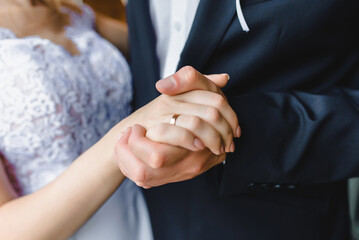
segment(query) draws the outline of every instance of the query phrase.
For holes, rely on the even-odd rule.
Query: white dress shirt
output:
[[[150,0],[150,11],[153,24],[157,38],[157,44],[156,48],[160,66],[160,77],[162,78],[175,73],[178,64],[180,59],[180,56],[185,45],[191,29],[200,0]]]

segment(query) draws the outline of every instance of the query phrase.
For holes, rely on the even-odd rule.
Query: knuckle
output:
[[[190,66],[186,66],[181,69],[181,73],[183,73],[185,78],[188,83],[194,83],[192,82],[196,81],[197,75],[197,71],[192,67]]]
[[[163,167],[164,163],[164,158],[163,154],[159,152],[153,151],[151,154],[150,158],[149,165],[152,169],[158,169],[162,167]]]
[[[209,120],[213,121],[214,122],[218,122],[221,118],[221,114],[219,110],[213,107],[208,107],[206,111],[206,115],[208,116]]]
[[[214,104],[217,108],[221,108],[225,105],[226,101],[226,100],[222,95],[216,94],[216,95],[213,100],[214,100]]]

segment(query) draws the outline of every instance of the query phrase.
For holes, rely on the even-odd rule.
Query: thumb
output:
[[[217,87],[222,88],[227,85],[228,81],[230,78],[228,74],[224,73],[225,74],[215,74],[205,75],[206,77],[214,83],[215,83]]]
[[[225,86],[228,80],[228,74],[220,74],[210,75],[210,77],[204,75],[199,72],[192,67],[187,66],[184,67],[174,74],[157,82],[156,85],[157,90],[163,94],[170,95],[175,95],[183,93],[194,90],[203,90],[210,91],[216,93],[221,93],[220,87]]]
[[[128,144],[128,141],[132,131],[132,127],[128,127],[125,131],[120,133],[118,137],[118,143],[121,144],[126,144],[124,145]]]

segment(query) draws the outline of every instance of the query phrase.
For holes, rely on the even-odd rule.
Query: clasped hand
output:
[[[226,153],[235,151],[233,138],[241,135],[237,117],[220,88],[226,85],[228,80],[228,74],[208,75],[203,75],[191,67],[184,67],[175,74],[157,82],[156,87],[162,94],[151,102],[132,114],[125,120],[128,127],[116,145],[115,158],[118,165],[124,175],[141,187],[149,188],[173,182],[187,180],[197,176],[225,160]],[[169,122],[174,113],[178,115],[175,126]]]

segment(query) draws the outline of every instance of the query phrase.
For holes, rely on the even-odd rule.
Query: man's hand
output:
[[[192,151],[176,146],[183,146],[179,144],[171,145],[158,142],[164,142],[172,144],[178,140],[174,134],[176,129],[170,128],[161,135],[151,134],[152,129],[148,129],[148,133],[146,137],[146,129],[138,125],[136,125],[125,133],[116,146],[116,157],[118,165],[124,174],[138,185],[147,188],[162,185],[167,183],[181,181],[193,178],[206,171],[212,167],[224,161],[226,153],[214,155],[209,149]],[[156,86],[159,91],[164,94],[180,98],[185,94],[185,96],[198,104],[206,104],[209,99],[202,99],[197,97],[193,90],[199,90],[212,92],[213,97],[220,95],[224,96],[219,87],[223,87],[228,82],[228,75],[221,74],[217,75],[206,76],[189,67],[185,67],[173,75],[158,82]],[[233,110],[221,113],[230,125],[236,137],[240,137],[240,131],[237,118]],[[223,96],[218,103],[217,109],[221,109],[221,103],[224,109],[228,104]],[[232,144],[229,150],[234,152],[234,144]],[[206,139],[209,141],[216,141],[216,139]],[[168,137],[172,134],[172,138]]]
[[[128,128],[117,144],[116,147],[116,154],[117,162],[123,174],[133,181],[139,186],[147,189],[169,183],[187,180],[195,177],[206,171],[216,165],[224,161],[226,154],[216,155],[207,149],[195,152],[182,148],[156,142],[149,140],[146,136],[146,129],[136,124],[133,128]]]
[[[229,74],[220,74],[204,75],[200,73],[192,67],[187,66],[182,68],[174,74],[157,82],[156,85],[157,90],[163,94],[170,95],[175,95],[194,90],[205,90],[224,95],[220,88],[224,87],[227,83],[229,79]]]

